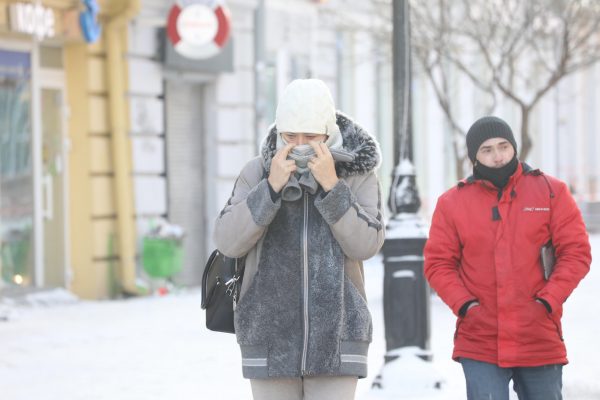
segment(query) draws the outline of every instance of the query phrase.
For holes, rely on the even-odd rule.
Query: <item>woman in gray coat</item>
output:
[[[372,323],[365,296],[362,262],[378,252],[384,240],[380,190],[375,172],[381,159],[376,140],[348,117],[336,111],[330,92],[322,81],[314,79],[294,80],[288,85],[278,104],[275,123],[262,143],[261,155],[247,163],[237,180],[231,197],[217,219],[214,238],[219,250],[228,257],[246,256],[246,269],[234,320],[238,343],[241,347],[243,375],[250,379],[254,399],[354,399],[357,378],[367,375],[367,352],[372,334]]]

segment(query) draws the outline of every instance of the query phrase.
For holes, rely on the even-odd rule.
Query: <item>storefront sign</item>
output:
[[[10,26],[12,30],[18,32],[34,35],[39,41],[47,37],[53,37],[55,34],[55,19],[53,10],[39,4],[21,3],[9,4]]]
[[[178,2],[170,9],[167,25],[167,34],[176,51],[185,57],[195,59],[204,59],[212,57],[219,53],[229,38],[230,28],[230,22],[228,10],[218,1],[211,2],[199,0],[190,4],[188,1],[184,8]]]

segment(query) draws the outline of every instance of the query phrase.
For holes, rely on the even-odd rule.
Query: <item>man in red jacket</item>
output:
[[[508,400],[510,379],[520,400],[541,400],[562,399],[562,366],[568,362],[561,327],[562,305],[589,270],[591,253],[588,236],[578,208],[565,183],[518,161],[516,141],[508,124],[497,117],[484,117],[475,122],[468,131],[466,139],[469,157],[473,163],[473,175],[440,196],[433,216],[429,239],[426,243],[424,273],[431,286],[458,317],[455,330],[453,358],[462,364],[467,386],[468,399]],[[550,242],[555,250],[556,261],[550,275],[546,280],[540,257],[540,249]]]

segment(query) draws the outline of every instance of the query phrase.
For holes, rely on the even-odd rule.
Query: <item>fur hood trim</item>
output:
[[[345,177],[363,174],[370,172],[378,168],[381,162],[381,153],[379,145],[375,138],[348,116],[338,110],[336,113],[336,122],[341,132],[343,140],[343,144],[342,149],[354,155],[354,160],[347,162],[336,162],[336,171],[339,177]],[[276,152],[277,136],[278,132],[274,123],[269,129],[269,133],[263,140],[261,147],[261,154],[263,161],[263,165],[267,173],[270,169],[271,161]]]

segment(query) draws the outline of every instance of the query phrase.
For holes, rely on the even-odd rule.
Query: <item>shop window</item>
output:
[[[23,52],[0,50],[0,277],[0,288],[3,281],[10,284],[27,285],[31,283],[33,271],[33,184],[31,154],[32,127],[31,122],[30,54]]]

